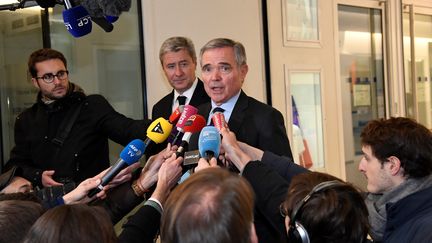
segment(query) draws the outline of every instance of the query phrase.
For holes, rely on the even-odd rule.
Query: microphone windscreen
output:
[[[170,116],[169,118],[169,122],[172,124],[176,124],[180,117],[182,113],[181,109],[179,108],[181,107],[177,107]]]
[[[85,35],[91,32],[92,28],[92,25],[90,16],[84,7],[80,6],[76,6],[69,9],[64,10],[62,14],[63,16],[64,24],[69,32],[75,37],[80,37]]]
[[[197,114],[189,117],[187,121],[185,123],[183,128],[185,133],[187,132],[191,133],[195,133],[201,131],[202,128],[206,126],[206,121],[204,117],[198,114]]]
[[[120,158],[124,161],[129,165],[130,165],[138,161],[141,157],[142,156],[146,146],[145,145],[143,141],[139,139],[136,139],[132,141],[126,146],[125,147],[120,154]]]
[[[178,123],[177,121],[176,127],[182,129],[188,118],[193,115],[197,114],[198,110],[198,109],[190,105],[185,105],[182,113],[180,117]]]
[[[204,158],[206,157],[206,153],[211,152],[215,155],[212,155],[217,158],[219,155],[221,140],[219,132],[214,126],[206,126],[201,130],[198,142],[198,149],[199,147],[200,156]]]
[[[219,133],[222,128],[223,127],[227,128],[228,127],[226,122],[225,119],[224,114],[220,112],[216,112],[212,117],[212,121],[214,125],[214,127],[218,128]]]
[[[106,18],[108,22],[112,23],[116,22],[119,18],[118,16],[114,16],[108,15],[104,17]]]
[[[166,140],[170,133],[172,129],[173,125],[168,121],[161,117],[152,122],[148,128],[147,131],[147,137],[154,142],[158,144],[163,142]]]

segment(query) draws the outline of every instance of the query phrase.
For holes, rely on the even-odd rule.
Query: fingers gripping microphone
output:
[[[64,24],[69,32],[75,37],[80,37],[90,33],[92,29],[92,25],[90,15],[84,7],[80,5],[73,7],[72,6],[69,0],[64,0],[64,5],[65,3],[66,10],[64,10],[62,14],[63,16]]]
[[[145,151],[145,150],[152,142],[156,143],[160,143],[166,140],[172,129],[172,125],[168,121],[163,118],[158,118],[150,124],[147,130],[147,137],[144,142],[140,139],[136,139],[129,143],[123,150],[120,155],[119,159],[107,173],[103,176],[99,185],[88,193],[88,197],[92,197],[102,190],[104,186],[108,184],[121,170],[130,165],[138,161]]]
[[[186,105],[183,107],[183,111],[176,125],[176,129],[173,129],[167,141],[173,145],[180,145],[177,143],[179,143],[178,139],[182,137],[184,131],[183,128],[185,124],[189,117],[198,113],[198,109],[190,105]]]
[[[212,126],[206,126],[201,130],[198,142],[198,146],[200,154],[201,157],[206,159],[208,161],[213,157],[217,157],[219,156],[221,140],[219,132],[217,128]]]
[[[187,149],[191,135],[194,133],[198,132],[206,125],[206,121],[204,117],[200,115],[196,114],[189,117],[189,118],[186,122],[183,128],[185,132],[182,138],[182,141],[180,145],[177,150],[176,155],[177,157],[182,156],[184,156],[184,153]]]
[[[124,148],[120,154],[120,157],[110,170],[102,177],[101,182],[97,187],[93,189],[88,193],[88,197],[92,197],[102,190],[104,186],[108,184],[121,170],[130,165],[138,161],[144,153],[146,145],[141,139],[136,139],[131,142]]]

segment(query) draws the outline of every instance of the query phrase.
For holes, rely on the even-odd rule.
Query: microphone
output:
[[[176,124],[178,121],[182,113],[183,107],[182,108],[178,107],[177,107],[170,116],[169,118],[169,122],[172,124]]]
[[[69,32],[76,38],[83,36],[91,32],[92,28],[91,17],[87,11],[84,7],[80,5],[73,7],[72,6],[69,0],[64,0],[64,2],[66,9],[62,12],[64,24]]]
[[[101,182],[97,187],[93,189],[88,193],[88,197],[92,197],[102,190],[104,186],[108,184],[121,170],[130,165],[138,161],[145,151],[145,150],[152,142],[156,143],[160,143],[166,140],[172,129],[172,125],[166,119],[162,118],[158,118],[150,124],[146,132],[147,137],[144,142],[140,139],[136,139],[129,143],[123,150],[120,155],[120,158],[106,174],[102,177]]]
[[[206,121],[204,117],[200,115],[196,114],[189,117],[189,118],[186,122],[183,128],[185,133],[184,134],[182,138],[182,141],[176,152],[176,157],[183,156],[185,151],[187,148],[192,134],[197,132],[201,130],[206,124]]]
[[[105,17],[93,17],[90,19],[105,31],[105,32],[109,32],[113,31],[114,27],[112,23],[108,21]]]
[[[182,136],[184,131],[183,128],[185,124],[189,117],[198,113],[198,109],[190,105],[185,105],[182,112],[180,117],[176,125],[176,129],[173,129],[168,139],[168,142],[173,145],[180,145],[176,143],[181,142],[177,140]]]
[[[213,115],[212,120],[214,127],[216,127],[219,132],[223,127],[228,128],[228,126],[225,119],[224,114],[221,112],[215,112]]]
[[[131,142],[124,148],[120,154],[120,157],[110,170],[102,177],[101,182],[97,187],[89,191],[88,197],[92,197],[102,190],[104,186],[108,184],[121,170],[130,165],[133,164],[139,160],[145,151],[146,145],[141,139],[136,139]]]
[[[199,152],[201,157],[206,159],[208,162],[211,158],[216,157],[216,158],[219,156],[221,140],[220,136],[219,131],[216,127],[210,126],[205,126],[201,131],[199,136],[198,145]]]

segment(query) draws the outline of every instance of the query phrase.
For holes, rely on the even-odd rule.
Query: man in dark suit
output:
[[[239,141],[241,141],[255,147],[273,152],[279,155],[284,155],[292,159],[292,155],[286,131],[282,114],[274,108],[246,95],[241,88],[248,71],[248,66],[246,62],[246,55],[244,47],[241,43],[228,39],[218,38],[210,41],[201,48],[200,57],[200,62],[202,70],[202,77],[207,94],[211,97],[211,102],[204,104],[199,107],[199,113],[208,119],[208,123],[213,115],[213,109],[217,107],[222,108],[226,120],[231,131],[235,132]],[[197,140],[198,136],[192,136],[191,141],[190,148],[193,149],[197,148]]]
[[[161,117],[168,119],[173,110],[180,104],[178,103],[188,104],[196,107],[211,100],[205,91],[202,81],[196,77],[195,73],[197,62],[196,54],[194,46],[191,40],[185,37],[171,37],[164,41],[160,49],[159,56],[164,73],[166,77],[173,89],[170,93],[157,102],[152,109],[152,120]],[[187,98],[182,101],[182,98],[177,99],[179,96]]]

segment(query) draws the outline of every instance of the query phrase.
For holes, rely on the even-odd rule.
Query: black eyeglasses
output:
[[[286,218],[288,215],[288,213],[284,206],[284,203],[281,203],[279,207],[280,215],[284,218]]]
[[[60,80],[65,80],[68,76],[68,71],[66,70],[61,70],[56,73],[58,74],[48,73],[47,73],[40,77],[36,77],[36,79],[41,79],[46,83],[51,83],[53,82],[55,77],[56,77]]]

